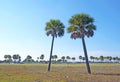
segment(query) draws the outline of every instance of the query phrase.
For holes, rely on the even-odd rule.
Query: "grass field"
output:
[[[51,72],[47,72],[47,64],[22,64],[18,65],[10,64],[12,65],[6,64],[1,64],[0,67],[0,82],[120,82],[120,64],[91,64],[91,66],[92,74],[87,74],[86,68],[85,64],[68,64],[70,65],[64,64],[52,65]]]

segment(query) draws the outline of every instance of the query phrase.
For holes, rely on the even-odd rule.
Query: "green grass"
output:
[[[0,67],[0,82],[120,82],[120,64],[93,64],[89,65],[91,66],[92,73],[91,75],[87,74],[86,68],[85,64],[56,64],[58,65],[52,64],[51,72],[47,72],[47,64],[19,64],[21,65],[14,64],[8,65],[10,64],[1,64]]]

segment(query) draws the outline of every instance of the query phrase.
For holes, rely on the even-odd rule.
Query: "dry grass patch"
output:
[[[71,65],[64,64],[56,65],[52,65],[51,72],[47,72],[47,65],[43,64],[31,65],[30,64],[26,65],[22,64],[24,65],[0,65],[0,82],[120,82],[120,64],[93,64],[91,65],[92,73],[91,75],[87,74],[85,64],[69,64]]]

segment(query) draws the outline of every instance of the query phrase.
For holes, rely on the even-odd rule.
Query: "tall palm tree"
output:
[[[46,23],[46,27],[45,28],[47,36],[51,35],[52,37],[52,41],[50,55],[48,67],[48,71],[50,71],[51,65],[51,60],[53,48],[54,40],[54,38],[61,37],[64,35],[64,30],[65,26],[63,24],[60,20],[50,20],[50,21]]]
[[[94,30],[96,30],[96,26],[93,24],[94,20],[94,19],[87,14],[77,14],[73,16],[72,16],[69,21],[70,25],[67,30],[69,34],[70,32],[71,34],[71,38],[75,39],[80,38],[82,39],[83,48],[84,50],[84,54],[85,56],[87,69],[89,74],[91,73],[91,72],[88,59],[86,46],[85,43],[85,39],[84,39],[86,35],[88,38],[93,36],[94,34]]]

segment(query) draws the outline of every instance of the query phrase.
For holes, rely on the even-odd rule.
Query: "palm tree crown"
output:
[[[64,24],[59,21],[61,20],[50,20],[50,22],[47,22],[46,25],[45,29],[47,32],[46,33],[48,37],[50,35],[56,37],[56,39],[58,35],[60,37],[64,35],[64,30],[65,26],[63,25]]]
[[[71,38],[75,39],[77,38],[81,38],[84,37],[82,38],[86,37],[84,36],[91,37],[94,35],[94,30],[96,30],[96,26],[93,24],[94,20],[94,19],[87,14],[77,14],[73,16],[72,17],[69,21],[70,25],[67,30],[69,32],[67,33],[72,33],[71,36]]]

